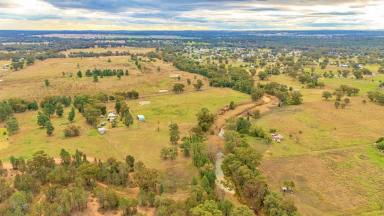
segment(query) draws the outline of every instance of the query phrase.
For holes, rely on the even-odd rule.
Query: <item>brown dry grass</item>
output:
[[[108,58],[73,58],[51,59],[36,63],[22,70],[14,72],[9,72],[3,77],[3,81],[0,85],[0,99],[4,99],[12,97],[18,97],[30,99],[33,98],[41,98],[48,95],[62,95],[91,94],[98,92],[105,92],[110,93],[118,91],[123,91],[135,89],[142,94],[152,94],[156,93],[161,89],[171,89],[172,85],[176,81],[168,77],[172,74],[180,74],[182,78],[182,82],[186,83],[187,77],[193,81],[195,76],[189,73],[179,71],[171,65],[158,60],[155,62],[143,62],[144,72],[138,71],[136,67],[129,57],[123,56],[117,57],[110,57],[112,62],[108,62]],[[130,76],[123,76],[119,81],[117,77],[109,77],[99,78],[99,82],[94,83],[92,77],[85,77],[85,70],[94,68],[105,69],[104,68],[129,70]],[[84,77],[80,79],[76,76],[78,70],[82,71]],[[50,87],[44,87],[44,79],[50,80]],[[160,72],[157,71],[157,67],[160,67]],[[191,89],[194,87],[190,86],[186,89]],[[69,73],[74,74],[69,78]],[[65,72],[65,77],[61,74]],[[202,79],[200,76],[196,76]]]
[[[98,47],[93,47],[95,48],[79,49],[70,49],[62,52],[62,53],[67,54],[68,54],[72,52],[85,52],[102,53],[110,51],[113,52],[117,52],[115,51],[122,52],[128,52],[132,54],[137,54],[142,55],[148,53],[152,51],[155,51],[155,48],[150,48],[132,47],[108,47],[104,48]]]

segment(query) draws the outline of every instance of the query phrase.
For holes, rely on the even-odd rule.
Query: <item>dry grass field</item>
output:
[[[0,83],[0,99],[4,99],[12,97],[30,98],[41,98],[48,95],[68,95],[73,96],[77,94],[93,94],[99,91],[110,93],[118,91],[125,91],[134,89],[142,95],[159,93],[157,92],[162,89],[171,89],[173,84],[177,80],[169,78],[172,74],[180,74],[182,82],[186,83],[187,77],[193,81],[195,76],[189,73],[179,71],[171,65],[158,60],[155,62],[142,62],[143,72],[138,70],[134,63],[128,56],[119,56],[117,57],[83,58],[69,58],[51,59],[37,62],[33,65],[19,71],[7,72],[3,77],[3,82]],[[91,70],[95,68],[100,69],[124,69],[129,71],[130,76],[123,76],[120,81],[116,76],[100,78],[98,83],[94,83],[92,77],[85,77],[85,72],[88,68]],[[50,87],[44,87],[44,79],[50,80]],[[83,77],[79,78],[75,75],[80,69],[83,73]],[[191,86],[187,86],[187,90],[194,88]],[[161,71],[156,71],[158,66]],[[111,58],[111,62],[107,61]]]
[[[102,53],[110,51],[111,52],[127,52],[137,54],[145,54],[152,51],[155,51],[155,48],[148,48],[130,47],[108,47],[104,48],[100,47],[93,47],[95,48],[77,49],[71,49],[61,52],[67,55],[71,53],[77,52]]]
[[[37,62],[33,65],[19,71],[6,73],[0,86],[0,98],[5,99],[13,97],[40,99],[48,95],[61,95],[94,94],[98,92],[112,93],[118,91],[137,90],[142,97],[137,100],[127,101],[133,115],[143,114],[146,118],[146,122],[140,122],[136,120],[130,128],[125,127],[121,122],[118,128],[107,127],[106,135],[100,135],[95,128],[89,127],[80,113],[76,113],[75,124],[81,127],[81,136],[73,138],[65,138],[63,132],[68,123],[67,116],[70,108],[65,109],[64,117],[52,117],[52,123],[55,129],[53,137],[47,136],[45,129],[41,129],[37,124],[37,112],[28,112],[16,114],[21,130],[16,134],[9,137],[2,133],[6,130],[0,127],[0,159],[7,161],[12,155],[30,158],[35,151],[43,150],[53,156],[58,156],[62,147],[72,152],[78,149],[86,153],[89,157],[94,158],[106,159],[112,157],[122,160],[129,154],[142,161],[148,166],[158,169],[162,172],[166,188],[170,186],[185,189],[196,171],[189,158],[185,158],[180,154],[176,161],[165,161],[160,158],[160,149],[169,146],[169,138],[168,125],[172,122],[178,122],[182,136],[188,135],[189,131],[196,123],[196,114],[201,108],[206,107],[214,113],[232,101],[239,103],[251,100],[249,96],[229,89],[211,88],[203,77],[198,76],[177,70],[171,65],[158,60],[154,62],[142,62],[145,71],[138,71],[134,63],[127,56],[95,58],[74,58],[52,59]],[[75,73],[79,70],[93,69],[94,68],[128,69],[130,76],[123,76],[120,81],[117,77],[109,77],[99,78],[99,82],[94,83],[92,77],[77,78]],[[196,79],[203,79],[205,84],[202,91],[195,91],[192,85],[187,85],[187,78],[194,83]],[[186,91],[181,94],[174,94],[171,90],[175,82],[181,82],[186,85]],[[169,76],[179,74],[182,79],[179,81]],[[113,110],[114,102],[107,103],[108,110]],[[50,80],[50,87],[44,86],[44,79]],[[159,93],[159,90],[169,90],[169,93]],[[73,73],[72,78],[67,74]],[[61,72],[67,73],[64,77]],[[179,179],[175,183],[174,179]]]
[[[335,109],[334,100],[326,101],[321,98],[321,94],[324,89],[302,89],[300,83],[284,76],[271,77],[271,80],[290,85],[302,92],[305,104],[298,106],[293,106],[275,109],[256,120],[255,124],[266,129],[274,128],[284,136],[284,141],[280,143],[274,143],[265,151],[262,169],[273,189],[279,191],[285,180],[295,181],[296,187],[294,194],[287,195],[293,198],[301,214],[306,215],[382,215],[384,207],[383,195],[384,173],[384,156],[375,149],[373,145],[377,138],[383,136],[383,128],[384,116],[383,107],[369,102],[363,103],[367,89],[375,88],[371,80],[358,81],[354,79],[345,83],[343,79],[325,80],[326,90],[331,90],[343,83],[360,88],[362,92],[359,96],[351,97],[351,104],[344,109]],[[381,76],[375,78],[377,86]]]

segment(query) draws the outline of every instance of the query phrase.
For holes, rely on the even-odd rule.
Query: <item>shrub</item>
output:
[[[384,140],[382,141],[377,143],[377,147],[380,151],[384,151]]]
[[[10,135],[14,134],[19,130],[19,126],[18,122],[15,117],[12,116],[8,118],[6,122],[6,126],[7,130]]]
[[[78,126],[72,125],[67,126],[64,130],[64,136],[67,137],[75,137],[80,135],[80,128]]]

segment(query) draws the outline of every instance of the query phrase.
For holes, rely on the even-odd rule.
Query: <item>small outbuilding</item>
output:
[[[146,121],[145,120],[145,116],[143,115],[137,115],[137,119],[142,122]]]
[[[276,142],[280,143],[284,138],[281,134],[273,133],[272,134],[272,140]]]
[[[98,128],[98,130],[99,134],[104,135],[106,133],[106,129],[103,127],[102,127]]]

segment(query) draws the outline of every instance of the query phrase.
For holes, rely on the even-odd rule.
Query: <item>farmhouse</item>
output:
[[[110,122],[114,121],[117,117],[117,114],[114,112],[109,112],[107,116],[107,120]]]

